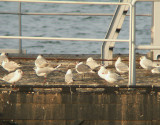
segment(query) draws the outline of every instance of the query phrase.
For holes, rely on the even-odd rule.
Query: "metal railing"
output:
[[[131,41],[132,35],[131,37],[132,33],[132,21],[131,8],[131,4],[129,3],[110,2],[85,2],[69,1],[45,1],[29,0],[0,0],[2,1],[15,2],[19,2],[19,36],[0,36],[1,40],[2,38],[5,39],[18,39],[20,40],[19,43],[20,52],[22,52],[21,44],[21,40],[24,39],[31,39],[48,40],[62,40],[73,41],[71,40],[78,41],[92,41],[101,42],[105,41],[116,42],[129,42],[130,50],[129,48],[130,53],[129,51],[130,58],[128,59],[131,59],[131,54],[132,56],[131,51],[132,53],[131,49],[132,45],[131,44],[132,42]],[[96,5],[129,5],[130,7],[130,33],[129,40],[123,39],[124,40],[116,39],[88,39],[84,38],[86,39],[80,38],[65,38],[49,37],[33,37],[21,36],[21,2],[25,2],[42,3],[48,3],[65,4],[79,4]],[[134,83],[131,81],[132,75],[132,71],[133,70],[129,70],[129,85],[131,85]],[[132,65],[131,61],[129,61],[130,63],[129,65],[130,69],[131,69],[131,65]]]
[[[132,23],[131,21],[132,25],[132,41],[131,45],[132,45],[131,49],[132,53],[131,51],[132,56],[130,60],[132,63],[131,67],[129,68],[132,70],[132,74],[131,77],[132,85],[136,85],[136,65],[135,50],[138,49],[150,49],[154,50],[155,49],[159,49],[160,47],[160,46],[144,45],[142,45],[136,46],[136,42],[135,35],[136,29],[135,31],[136,27],[135,29],[136,23],[135,19],[136,20],[135,16],[136,18],[136,2],[141,2],[139,1],[144,2],[160,2],[159,0],[132,0],[131,7],[132,19]]]
[[[71,40],[78,41],[92,41],[101,42],[105,41],[116,42],[129,42],[129,79],[128,84],[131,85],[136,85],[136,75],[135,53],[135,49],[159,49],[160,47],[150,46],[135,46],[135,16],[136,18],[135,11],[135,5],[137,1],[160,1],[158,0],[133,0],[132,3],[128,3],[110,2],[86,2],[68,1],[46,1],[28,0],[0,0],[2,1],[15,2],[19,2],[19,20],[20,24],[19,29],[19,36],[0,36],[0,39],[19,39],[20,41],[19,40],[20,53],[22,50],[22,46],[21,41],[23,39],[31,39],[48,40],[62,40],[73,41]],[[83,4],[100,5],[129,5],[130,9],[129,32],[129,38],[128,40],[124,39],[90,39],[84,38],[86,39],[80,38],[66,38],[48,37],[37,37],[21,36],[21,2],[26,2],[43,3],[48,3],[65,4]],[[30,15],[29,12],[28,15]],[[72,14],[67,14],[70,15]],[[75,15],[77,15],[76,13]],[[32,16],[32,13],[31,14]]]

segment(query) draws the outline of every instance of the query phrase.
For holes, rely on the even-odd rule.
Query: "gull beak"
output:
[[[32,68],[35,70],[36,70],[37,67]]]

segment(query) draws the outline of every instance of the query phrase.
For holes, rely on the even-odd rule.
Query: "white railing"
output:
[[[102,42],[104,41],[121,42],[129,42],[129,61],[130,59],[129,64],[130,69],[129,72],[129,80],[128,84],[130,85],[134,85],[133,80],[134,79],[131,79],[133,75],[132,70],[132,65],[133,65],[131,60],[132,58],[132,28],[132,7],[130,3],[126,3],[112,2],[84,2],[68,1],[45,1],[29,0],[0,0],[2,1],[15,2],[19,2],[19,3],[23,2],[27,2],[42,3],[48,3],[65,4],[84,4],[101,5],[129,5],[130,7],[130,27],[129,40],[115,39],[117,40],[113,39],[90,39],[74,38],[63,38],[47,37],[37,37],[21,36],[21,24],[19,27],[20,27],[19,30],[20,33],[19,34],[20,36],[0,36],[0,38],[7,39],[20,39],[18,40],[25,39],[32,39],[49,40],[67,40],[67,41],[71,40],[86,41],[98,41]],[[20,14],[19,19],[20,21],[19,22],[21,23],[21,4],[19,10],[19,16]],[[21,40],[20,42],[20,49],[21,47]],[[22,50],[23,49],[19,50],[22,51]]]
[[[133,0],[132,3],[128,3],[110,2],[85,2],[67,1],[46,1],[28,0],[0,0],[0,1],[17,2],[21,3],[22,2],[26,2],[43,3],[48,3],[65,4],[84,4],[101,5],[129,5],[130,9],[129,31],[129,38],[128,40],[120,39],[90,39],[84,38],[86,39],[80,38],[65,38],[47,37],[37,37],[21,36],[21,25],[20,28],[20,32],[19,36],[0,36],[1,39],[20,39],[18,40],[25,39],[31,39],[48,40],[61,40],[72,41],[70,40],[79,41],[92,41],[101,42],[105,41],[116,42],[129,42],[129,78],[128,85],[136,85],[136,74],[135,53],[135,49],[159,49],[160,47],[150,46],[135,46],[135,5],[137,1],[160,1],[158,0]],[[19,15],[21,16],[21,8],[20,7],[20,11]],[[20,42],[20,48],[21,46],[21,40]],[[21,17],[20,18],[20,23],[21,21]]]

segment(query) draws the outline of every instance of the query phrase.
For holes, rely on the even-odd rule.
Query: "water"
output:
[[[105,36],[112,18],[111,16],[61,16],[27,15],[22,15],[22,36],[35,36],[50,37],[83,38],[97,38],[101,39],[105,38]],[[94,42],[72,41],[60,41],[52,40],[48,41],[44,40],[23,40],[22,47],[27,50],[27,53],[36,54],[40,54],[38,53],[45,54],[101,54],[101,48],[102,42]],[[102,5],[77,5],[67,4],[69,5],[61,4],[31,3],[22,3],[22,12],[29,13],[29,12],[42,13],[61,13],[65,12],[72,13],[114,13],[116,6]],[[136,38],[137,44],[150,44],[151,40],[150,33],[151,23],[151,17],[145,17],[137,17],[136,22],[137,22],[136,29]],[[0,23],[1,21],[0,30],[0,34],[7,36],[15,36],[19,35],[18,31],[18,16],[14,15],[0,14]],[[19,49],[18,40],[6,39],[0,39],[0,49]],[[18,3],[14,2],[0,2],[0,12],[18,12]],[[151,14],[152,7],[151,2],[144,2],[142,3],[137,3],[137,14]],[[128,23],[129,21],[129,17],[126,17],[122,29],[118,38],[121,39],[128,39],[129,33]],[[114,51],[114,53],[128,54],[128,43],[116,43]],[[136,51],[141,53],[145,53],[148,51]],[[109,0],[98,0],[104,2],[111,1]],[[87,0],[95,2],[97,0]],[[116,2],[119,0],[113,0]]]

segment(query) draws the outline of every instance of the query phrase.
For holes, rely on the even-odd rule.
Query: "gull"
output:
[[[13,84],[18,81],[22,78],[23,72],[21,69],[18,69],[14,72],[12,72],[2,78],[0,78],[0,79],[9,83],[12,83]]]
[[[0,56],[0,65],[2,65],[3,60],[6,58],[8,58],[5,52],[2,52]]]
[[[21,65],[13,61],[9,61],[9,59],[7,58],[5,58],[2,63],[2,67],[9,72],[14,71],[18,68],[22,66]]]
[[[87,65],[93,70],[100,66],[100,64],[99,64],[91,57],[89,57],[86,62]]]
[[[150,71],[154,74],[159,74],[160,72],[160,67],[155,67],[157,68],[154,68]]]
[[[54,71],[58,69],[62,64],[59,64],[58,66],[54,68],[52,67],[46,66],[48,67],[41,67],[43,68],[39,67],[35,67],[33,68],[35,71],[38,77],[39,76],[43,76],[45,79],[45,83],[46,81],[47,75]]]
[[[98,72],[98,75],[103,79],[105,79],[105,74],[107,74],[108,70],[103,66],[101,66]]]
[[[41,68],[46,67],[48,65],[48,61],[41,55],[38,55],[35,61],[35,66]]]
[[[151,70],[153,67],[153,62],[150,60],[145,57],[147,56],[143,56],[141,57],[140,58],[140,66],[145,69],[147,70]]]
[[[70,69],[68,69],[65,75],[65,81],[68,85],[69,84],[73,82],[73,77],[72,70]]]
[[[110,83],[113,83],[123,79],[121,76],[115,73],[110,70],[108,70],[108,72],[105,76],[105,80]]]
[[[129,71],[129,69],[128,65],[124,64],[126,63],[121,62],[121,57],[118,57],[117,61],[115,62],[115,66],[116,70],[120,73],[125,73]]]
[[[92,71],[92,69],[87,65],[82,62],[81,62],[77,64],[75,68],[77,69],[75,70],[79,73],[77,74],[83,74],[83,78],[84,76],[84,74],[87,73],[94,73],[96,72]]]

